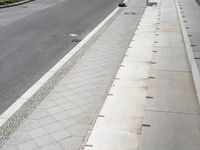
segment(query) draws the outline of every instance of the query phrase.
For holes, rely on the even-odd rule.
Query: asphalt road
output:
[[[66,54],[78,43],[72,43],[72,37],[69,36],[70,33],[75,33],[79,34],[81,39],[83,38],[107,16],[113,10],[117,7],[117,0],[63,0],[63,1],[44,9],[18,19],[15,17],[14,21],[10,21],[4,25],[0,25],[0,113],[4,112],[15,101],[29,88],[39,79]],[[3,10],[5,14],[10,9]]]

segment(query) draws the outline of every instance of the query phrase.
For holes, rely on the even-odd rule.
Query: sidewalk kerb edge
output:
[[[181,11],[178,6],[177,0],[175,0],[176,7],[178,14],[179,19],[182,31],[182,33],[186,49],[189,61],[190,66],[192,73],[193,78],[196,90],[199,103],[200,103],[200,75],[196,61],[194,58],[195,58],[193,52],[191,45],[191,43],[188,36],[184,23],[181,13]]]

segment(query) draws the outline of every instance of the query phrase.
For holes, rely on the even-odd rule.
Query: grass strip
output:
[[[11,4],[14,3],[22,1],[23,0],[0,0],[0,6],[3,5]]]

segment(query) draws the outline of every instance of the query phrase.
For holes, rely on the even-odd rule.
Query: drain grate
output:
[[[151,127],[151,125],[147,124],[142,124],[143,127]]]
[[[133,12],[126,12],[123,14],[128,15],[135,15],[137,13]]]
[[[149,0],[147,0],[146,3],[147,6],[157,6],[157,2],[149,2]]]

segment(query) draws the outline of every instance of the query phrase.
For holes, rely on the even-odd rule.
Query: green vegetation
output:
[[[21,1],[22,0],[0,0],[0,5],[4,5],[14,3]]]

